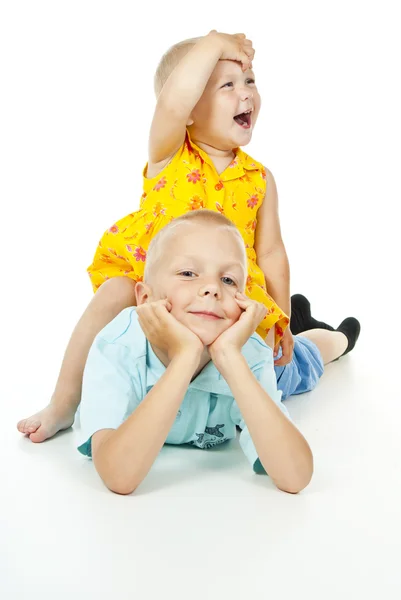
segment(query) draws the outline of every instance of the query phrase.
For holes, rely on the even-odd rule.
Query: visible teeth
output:
[[[252,111],[252,109],[250,109],[246,111],[242,111],[244,112],[238,114],[238,115],[235,116],[238,117],[242,114],[250,114]]]

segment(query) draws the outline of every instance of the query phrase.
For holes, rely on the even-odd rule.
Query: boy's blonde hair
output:
[[[144,282],[149,283],[151,276],[156,270],[155,268],[161,256],[165,250],[164,246],[169,236],[173,231],[177,227],[184,223],[198,223],[218,227],[232,232],[237,238],[243,250],[245,268],[247,268],[247,258],[245,246],[243,239],[237,227],[226,217],[220,213],[206,209],[200,209],[188,212],[174,219],[159,231],[150,244],[147,253],[144,275]]]
[[[202,37],[196,37],[198,38],[193,38],[182,41],[172,46],[163,56],[157,68],[154,78],[154,88],[156,97],[158,97],[165,83],[172,72],[181,60]]]

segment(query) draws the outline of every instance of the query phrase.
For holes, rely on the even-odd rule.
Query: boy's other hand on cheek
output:
[[[136,308],[139,323],[146,337],[151,344],[166,353],[170,361],[177,355],[190,352],[201,355],[204,347],[199,337],[184,325],[177,320],[170,312],[172,307],[171,303],[166,299],[143,304]]]
[[[227,360],[234,354],[240,353],[243,346],[254,332],[267,313],[266,307],[261,303],[250,299],[242,293],[237,292],[235,299],[242,312],[237,322],[235,323],[220,335],[208,348],[209,353],[218,370],[219,364],[223,366],[225,360]]]

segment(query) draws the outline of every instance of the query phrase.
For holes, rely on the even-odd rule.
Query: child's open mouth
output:
[[[244,112],[234,117],[235,122],[241,127],[245,129],[249,129],[251,126],[251,115],[252,111],[250,110],[245,112]]]

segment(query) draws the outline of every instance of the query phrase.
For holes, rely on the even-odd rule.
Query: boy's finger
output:
[[[153,308],[156,313],[161,314],[165,312],[166,306],[166,301],[164,300],[156,302],[153,304]]]
[[[250,300],[246,299],[242,299],[242,298],[235,297],[235,299],[240,306],[244,307],[248,307],[252,304]]]

